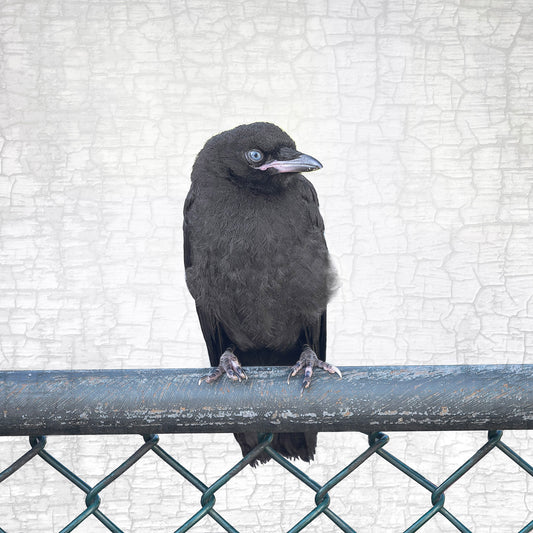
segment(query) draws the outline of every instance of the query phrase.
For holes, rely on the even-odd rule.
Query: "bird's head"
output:
[[[193,177],[207,174],[218,179],[227,179],[241,186],[253,189],[268,191],[276,190],[280,188],[291,174],[320,169],[322,165],[318,160],[297,150],[294,141],[282,130],[274,124],[263,122],[257,122],[250,124],[238,126],[234,129],[223,132],[211,138],[198,155],[193,172]]]

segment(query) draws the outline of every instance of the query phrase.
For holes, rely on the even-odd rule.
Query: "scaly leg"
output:
[[[314,367],[320,368],[330,373],[337,373],[342,380],[342,373],[337,367],[319,359],[316,354],[309,345],[304,345],[303,350],[299,359],[290,371],[287,382],[290,383],[290,378],[296,375],[303,369],[304,371],[304,377],[302,385],[301,394],[303,394],[303,390],[310,387]]]

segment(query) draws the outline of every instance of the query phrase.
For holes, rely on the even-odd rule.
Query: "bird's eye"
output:
[[[256,149],[254,149],[247,152],[246,151],[246,156],[247,160],[251,163],[256,163],[260,162],[263,158],[264,157],[262,152]]]

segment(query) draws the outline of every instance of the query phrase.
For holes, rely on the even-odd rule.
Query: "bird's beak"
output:
[[[261,170],[274,169],[278,173],[293,173],[317,170],[322,168],[322,164],[316,159],[308,155],[294,151],[294,157],[287,159],[280,159],[269,161],[258,168]]]

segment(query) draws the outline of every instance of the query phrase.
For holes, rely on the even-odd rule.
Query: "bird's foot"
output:
[[[225,373],[230,380],[239,382],[243,379],[247,380],[247,377],[234,353],[232,348],[227,348],[220,358],[219,366],[212,369],[210,373],[200,379],[198,383],[199,385],[203,380],[207,383],[211,383],[217,380]]]
[[[304,390],[310,386],[313,373],[313,368],[318,367],[330,373],[337,373],[342,380],[342,373],[337,367],[319,359],[314,351],[308,345],[304,345],[304,348],[299,359],[291,369],[288,378],[287,383],[289,383],[291,378],[299,373],[303,368],[304,372],[304,377],[300,394],[302,395]]]

